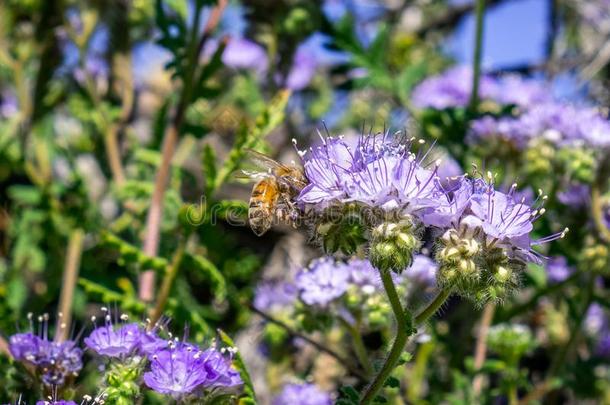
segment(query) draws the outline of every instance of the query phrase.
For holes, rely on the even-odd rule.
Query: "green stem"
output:
[[[381,278],[396,320],[397,328],[396,336],[387,358],[378,374],[366,389],[360,402],[361,405],[373,403],[372,402],[382,388],[386,380],[391,374],[399,360],[409,337],[412,333],[413,321],[408,311],[405,311],[401,303],[389,271],[379,270]],[[415,321],[416,325],[424,322],[436,312],[449,296],[451,292],[450,290],[442,290],[426,308],[416,316]]]
[[[415,318],[415,325],[418,325],[424,322],[438,311],[438,310],[445,302],[452,292],[449,288],[445,290],[441,290],[434,300],[427,305],[427,307],[422,310]]]
[[[473,60],[473,76],[472,89],[469,107],[471,111],[475,111],[478,103],[478,96],[481,67],[483,40],[484,13],[485,9],[485,0],[477,0],[476,5],[476,19],[475,42],[475,46]]]
[[[345,329],[350,335],[352,339],[354,347],[354,350],[360,364],[368,376],[372,375],[374,371],[368,356],[366,348],[363,341],[358,327],[352,325],[346,320],[342,317],[338,318]]]

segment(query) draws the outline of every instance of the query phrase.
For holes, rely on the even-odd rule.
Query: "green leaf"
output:
[[[116,250],[119,255],[119,263],[124,265],[127,264],[135,264],[139,265],[141,269],[152,269],[161,272],[165,272],[168,267],[168,262],[166,259],[159,257],[153,257],[146,255],[143,251],[109,232],[102,232],[101,237],[101,245],[112,249]]]
[[[339,389],[340,397],[340,398],[347,399],[356,403],[358,402],[360,396],[358,392],[354,387],[350,386],[344,386]]]
[[[183,266],[197,270],[203,274],[210,285],[216,301],[222,301],[226,299],[227,293],[227,285],[224,277],[215,264],[203,256],[189,253],[185,253],[181,266]]]
[[[380,395],[379,395],[374,398],[373,403],[388,403],[388,400],[384,397]]]
[[[209,144],[205,144],[203,148],[202,159],[202,164],[204,172],[205,180],[205,193],[208,198],[210,198],[215,187],[217,177],[216,154],[213,148]]]
[[[256,397],[251,378],[248,372],[241,356],[238,351],[233,358],[233,364],[239,372],[242,379],[244,383],[244,392],[241,396],[239,402],[241,404],[256,404]],[[235,347],[233,340],[222,330],[218,329],[218,333],[221,341],[226,345],[230,347]]]
[[[146,309],[145,305],[134,296],[127,294],[122,294],[116,291],[109,289],[102,285],[83,278],[79,278],[78,284],[82,287],[85,292],[90,298],[94,298],[98,301],[104,303],[120,303],[122,310],[138,313],[143,313]]]
[[[400,381],[396,378],[392,376],[389,376],[384,383],[384,387],[396,388],[400,386]]]

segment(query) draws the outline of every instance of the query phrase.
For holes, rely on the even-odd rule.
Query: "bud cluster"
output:
[[[413,255],[422,243],[416,235],[416,229],[411,217],[407,216],[397,222],[384,222],[374,228],[372,231],[369,255],[370,260],[374,267],[383,271],[393,271],[399,274],[413,263]]]

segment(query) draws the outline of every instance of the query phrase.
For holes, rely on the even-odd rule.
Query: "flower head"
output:
[[[214,349],[202,351],[194,345],[178,342],[171,345],[166,349],[160,350],[151,356],[150,370],[144,374],[144,381],[147,386],[157,392],[175,397],[181,397],[203,390],[215,388],[231,388],[243,384],[238,372],[231,368],[231,360]]]
[[[16,360],[28,363],[32,365],[37,369],[41,376],[43,383],[48,386],[60,386],[64,384],[67,377],[77,375],[82,368],[82,350],[76,346],[76,342],[71,340],[59,341],[52,341],[48,339],[47,330],[48,315],[45,315],[39,318],[41,334],[37,335],[32,332],[20,333],[11,336],[9,340],[9,349],[11,353]]]
[[[302,153],[305,173],[310,183],[301,192],[297,200],[301,203],[320,211],[333,204],[354,203],[386,210],[397,210],[406,214],[416,214],[423,209],[436,206],[438,199],[438,195],[443,193],[438,180],[437,170],[439,161],[431,170],[424,165],[425,154],[416,154],[411,151],[415,138],[404,139],[400,136],[390,136],[386,133],[375,135],[364,135],[355,140],[347,140],[343,137],[322,138],[322,144]]]
[[[308,268],[303,270],[296,276],[295,283],[299,291],[299,297],[305,304],[326,307],[329,303],[343,295],[348,289],[350,276],[348,268],[344,263],[336,262],[331,257],[325,257],[313,261]]]
[[[288,384],[284,386],[280,394],[273,400],[272,405],[291,405],[295,404],[304,405],[331,405],[332,401],[330,395],[327,393],[322,391],[313,384],[302,383],[304,384]]]
[[[125,357],[136,353],[140,346],[142,334],[142,328],[136,323],[123,323],[113,324],[112,317],[108,312],[106,308],[102,308],[106,314],[104,318],[104,325],[96,328],[84,341],[87,347],[100,355],[110,357]],[[123,316],[122,318],[127,319]]]

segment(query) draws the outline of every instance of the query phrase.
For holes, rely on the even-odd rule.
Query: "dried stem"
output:
[[[484,308],[479,327],[475,349],[474,362],[474,370],[477,371],[481,369],[485,361],[487,348],[487,335],[491,324],[493,320],[496,306],[493,302],[489,302]],[[480,395],[483,381],[483,375],[477,374],[473,381],[472,388],[474,397],[476,398]]]
[[[72,308],[75,286],[77,281],[82,254],[84,234],[83,230],[77,228],[72,231],[69,238],[65,266],[63,274],[62,284],[59,301],[59,313],[56,330],[55,339],[60,342],[67,340],[72,317]]]
[[[160,237],[160,227],[165,189],[169,177],[171,161],[175,151],[186,110],[191,99],[193,81],[198,63],[199,57],[207,39],[216,27],[227,4],[227,0],[220,0],[217,5],[212,11],[205,27],[201,38],[196,44],[190,54],[189,69],[184,79],[183,86],[179,102],[176,109],[174,117],[163,138],[161,164],[156,175],[154,188],[146,222],[146,232],[143,247],[144,253],[150,256],[157,256]],[[139,283],[139,298],[146,302],[150,302],[154,299],[155,285],[155,275],[154,270],[147,269],[141,273]],[[193,36],[196,37],[196,30],[199,25],[201,10],[197,10],[195,14],[193,28],[194,26]]]

